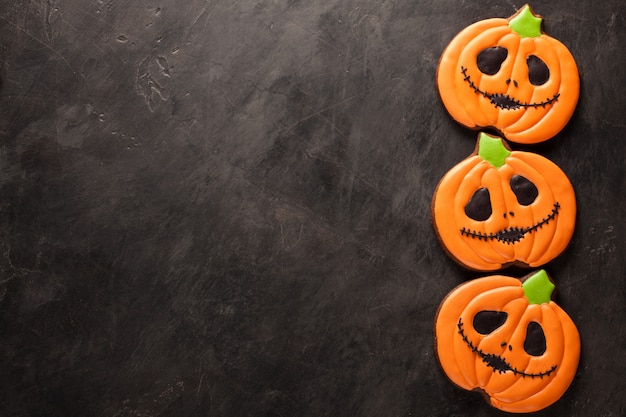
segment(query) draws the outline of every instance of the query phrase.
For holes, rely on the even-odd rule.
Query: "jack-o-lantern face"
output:
[[[433,224],[440,241],[450,256],[466,268],[483,271],[493,271],[515,264],[522,267],[538,267],[558,256],[567,246],[573,233],[576,214],[576,205],[573,187],[567,177],[559,167],[548,159],[534,153],[508,150],[502,139],[480,132],[476,152],[445,174],[434,193],[432,207]]]
[[[579,95],[579,76],[575,61],[569,50],[560,42],[541,31],[541,18],[533,14],[528,4],[509,19],[489,19],[478,22],[461,31],[444,51],[439,64],[437,82],[441,98],[446,108],[455,120],[470,128],[495,128],[510,141],[527,144],[541,142],[557,134],[567,123],[574,111]]]
[[[493,406],[508,412],[531,412],[545,408],[560,398],[570,384],[576,372],[580,353],[579,333],[571,319],[551,298],[554,286],[545,272],[541,270],[521,280],[504,276],[495,276],[476,279],[457,287],[444,300],[435,319],[436,350],[439,361],[444,371],[453,383],[467,390],[481,390]]]

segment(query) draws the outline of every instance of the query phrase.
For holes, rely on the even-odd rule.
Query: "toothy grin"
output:
[[[497,107],[511,109],[521,108],[523,104],[507,95],[499,94],[494,94],[489,96],[490,102]]]
[[[462,66],[461,67],[461,72],[464,77],[463,80],[477,93],[481,94],[491,102],[495,107],[503,109],[516,110],[514,109],[533,107],[535,108],[540,107],[544,107],[553,103],[559,98],[560,94],[556,93],[553,97],[545,99],[545,101],[533,103],[523,103],[505,94],[495,93],[489,93],[478,88],[467,73],[467,68]]]
[[[526,234],[534,232],[551,221],[558,215],[560,208],[560,203],[555,202],[551,213],[539,222],[530,227],[522,228],[517,227],[509,228],[493,233],[486,234],[481,232],[468,229],[464,227],[460,230],[461,235],[479,239],[480,240],[495,240],[509,244],[518,242],[526,236]]]
[[[550,374],[556,370],[557,366],[555,365],[546,371],[538,373],[528,373],[518,370],[506,361],[505,359],[498,355],[485,353],[474,345],[467,336],[464,331],[464,325],[460,317],[457,325],[458,333],[469,348],[482,359],[483,362],[494,370],[500,373],[511,372],[515,375],[519,375],[523,377],[528,377],[533,378],[537,377],[541,378],[550,376]]]

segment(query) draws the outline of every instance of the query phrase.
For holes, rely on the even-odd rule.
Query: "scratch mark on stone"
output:
[[[317,116],[325,112],[352,100],[360,96],[378,88],[383,87],[395,81],[399,80],[398,76],[390,79],[375,85],[367,89],[360,91],[334,103],[303,117],[290,126],[287,131],[291,130],[301,123],[312,118]]]
[[[167,90],[152,76],[150,69],[150,64],[152,61],[153,57],[148,56],[139,64],[135,83],[137,92],[139,95],[144,97],[145,102],[151,112],[154,112],[158,103],[158,99],[165,102],[169,97]],[[157,64],[160,65],[157,58]]]
[[[165,76],[169,78],[170,76],[170,68],[168,62],[166,58],[162,56],[157,56],[156,61],[161,70],[161,71]]]
[[[59,51],[54,48],[49,44],[43,40],[36,36],[9,20],[4,17],[0,16],[0,19],[16,29],[42,45],[51,51],[56,55],[71,69],[74,74],[78,74],[76,70],[71,64]]]
[[[46,35],[49,41],[56,38],[60,31],[57,26],[58,20],[62,20],[57,1],[55,0],[47,0],[44,5],[44,26]]]

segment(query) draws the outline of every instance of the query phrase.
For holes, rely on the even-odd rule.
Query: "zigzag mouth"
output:
[[[464,77],[463,79],[475,92],[480,94],[489,99],[490,103],[498,108],[512,110],[531,107],[535,108],[540,107],[545,108],[546,105],[549,105],[558,100],[560,93],[556,93],[553,97],[545,99],[545,101],[532,103],[523,103],[508,95],[499,93],[489,93],[478,88],[467,73],[467,68],[462,66],[461,67],[461,72]]]
[[[551,213],[539,222],[532,226],[524,228],[515,227],[504,229],[495,233],[486,234],[479,231],[470,230],[463,227],[460,231],[461,235],[479,239],[480,240],[496,240],[508,244],[516,243],[523,239],[528,234],[536,231],[554,219],[558,215],[560,208],[560,203],[555,202]]]
[[[508,109],[515,109],[523,107],[522,103],[514,99],[507,95],[499,94],[494,94],[490,95],[485,95],[491,100],[489,101],[497,107]]]
[[[533,378],[537,377],[541,378],[550,376],[550,374],[556,370],[557,366],[555,365],[546,371],[535,373],[528,373],[521,371],[514,367],[499,355],[486,353],[476,347],[469,339],[465,333],[463,327],[464,325],[460,317],[457,325],[458,333],[466,344],[473,352],[479,356],[486,365],[492,368],[494,372],[502,373],[509,372],[513,372],[514,375],[519,375],[523,378],[528,377]]]

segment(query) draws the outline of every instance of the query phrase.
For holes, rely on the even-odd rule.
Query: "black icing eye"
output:
[[[491,47],[483,50],[478,54],[477,59],[477,65],[479,70],[483,73],[489,75],[494,75],[499,71],[502,64],[506,58],[508,54],[507,48],[502,47]]]
[[[477,221],[482,221],[486,220],[490,217],[492,213],[492,209],[490,199],[490,194],[488,188],[481,188],[474,192],[474,193],[466,205],[464,209],[467,216]]]
[[[550,72],[548,67],[543,60],[538,57],[534,55],[529,55],[526,61],[527,62],[529,79],[530,83],[537,86],[542,85],[547,82],[550,76]]]
[[[529,355],[534,356],[541,356],[546,350],[546,340],[544,332],[540,324],[536,322],[530,322],[527,327],[526,338],[524,342],[524,349]]]
[[[524,177],[520,175],[513,175],[510,180],[510,186],[517,199],[518,203],[524,206],[528,206],[534,202],[538,195],[538,189],[531,181]]]
[[[508,315],[506,312],[497,311],[489,310],[482,310],[477,313],[474,317],[473,322],[473,327],[479,334],[486,335],[491,333],[501,326],[506,322]]]

